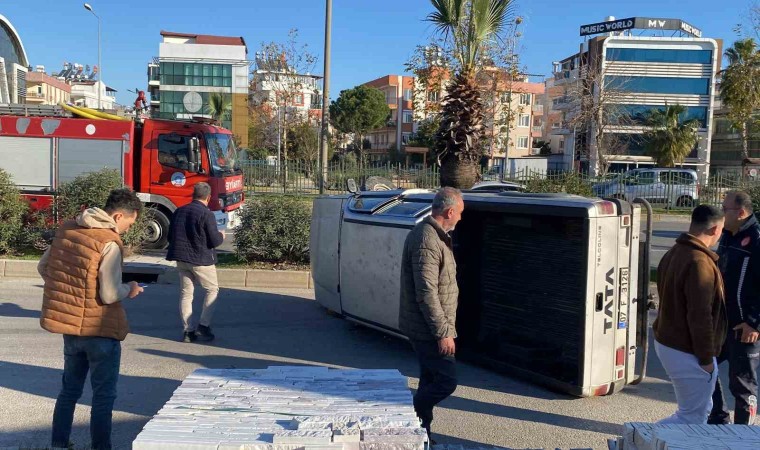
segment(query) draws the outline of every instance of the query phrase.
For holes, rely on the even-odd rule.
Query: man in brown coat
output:
[[[727,327],[722,276],[716,264],[719,256],[709,248],[715,246],[720,238],[724,223],[723,213],[717,208],[701,204],[693,212],[689,232],[681,235],[662,259],[658,268],[657,283],[660,304],[658,316],[653,325],[656,352],[673,384],[678,408],[673,415],[658,422],[670,424],[705,424],[712,405],[712,394],[718,375],[716,358],[720,353]]]
[[[73,221],[64,223],[39,263],[38,270],[44,281],[43,302],[40,323],[45,330],[63,335],[64,365],[61,390],[56,401],[53,419],[52,447],[68,448],[75,406],[82,393],[86,377],[89,371],[93,393],[90,424],[91,448],[98,450],[111,448],[112,413],[120,365],[121,345],[129,331],[126,314],[119,301],[140,295],[143,290],[136,282],[122,284],[122,253],[123,245],[120,235],[126,233],[135,222],[142,208],[142,204],[134,192],[125,189],[111,191],[104,209],[88,208]]]
[[[400,330],[408,337],[418,358],[420,366],[419,386],[414,399],[415,409],[429,435],[433,417],[433,408],[455,391],[457,384],[455,360],[456,316],[459,292],[456,279],[456,265],[452,248],[452,241],[449,235],[461,218],[464,206],[460,191],[452,188],[443,188],[435,196],[432,205],[432,215],[416,226],[406,238],[403,252],[401,270],[401,291],[399,321]]]

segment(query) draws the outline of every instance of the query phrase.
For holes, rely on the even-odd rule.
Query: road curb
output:
[[[229,269],[217,268],[219,286],[227,288],[268,288],[281,289],[285,288],[306,289],[314,288],[310,271],[278,271],[255,269]],[[179,277],[176,268],[152,264],[136,263],[126,263],[124,267],[124,274],[155,276],[156,282],[162,284],[179,284]],[[0,260],[0,279],[29,278],[40,279],[37,269],[38,261],[16,260]]]
[[[652,218],[654,222],[660,222],[664,221],[671,222],[677,222],[690,223],[691,219],[689,215],[664,214],[653,214]]]

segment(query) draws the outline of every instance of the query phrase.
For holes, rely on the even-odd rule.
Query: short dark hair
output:
[[[193,190],[193,200],[205,200],[210,197],[211,193],[211,188],[209,184],[204,182],[199,182],[194,185]]]
[[[724,217],[724,213],[719,208],[709,205],[699,205],[692,211],[691,220],[690,231],[693,234],[701,234],[718,224]]]
[[[747,192],[739,190],[735,190],[727,192],[726,196],[733,196],[735,206],[739,207],[745,210],[749,214],[751,215],[753,211],[753,206],[751,196]]]
[[[142,203],[135,192],[126,188],[116,189],[111,191],[107,200],[104,208],[107,213],[112,214],[118,211],[130,213],[131,212],[135,212],[139,215],[142,211],[143,207]]]

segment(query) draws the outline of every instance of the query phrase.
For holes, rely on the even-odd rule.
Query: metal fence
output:
[[[719,206],[728,191],[738,189],[748,190],[754,196],[760,197],[760,179],[743,176],[742,170],[718,172],[698,180],[684,176],[683,171],[661,172],[654,177],[630,178],[624,173],[611,173],[601,177],[584,173],[555,170],[542,171],[531,169],[524,169],[504,175],[503,180],[522,184],[528,192],[564,192],[605,197],[616,197],[631,200],[636,197],[645,198],[656,207],[668,210],[688,210],[699,204],[708,204]],[[327,193],[340,193],[346,191],[346,181],[353,178],[363,188],[369,189],[378,182],[394,188],[435,188],[439,186],[440,173],[437,167],[427,168],[397,164],[363,165],[335,163],[328,166]],[[292,162],[279,166],[256,161],[247,161],[242,165],[246,188],[249,193],[263,194],[267,193],[280,194],[315,195],[319,192],[317,179],[318,169],[316,162]],[[502,178],[497,169],[489,169],[482,172],[481,181],[497,181]]]

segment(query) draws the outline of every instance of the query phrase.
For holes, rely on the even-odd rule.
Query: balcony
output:
[[[537,104],[535,104],[531,106],[532,112],[534,116],[538,116],[543,115],[544,111],[544,109],[543,105]]]

